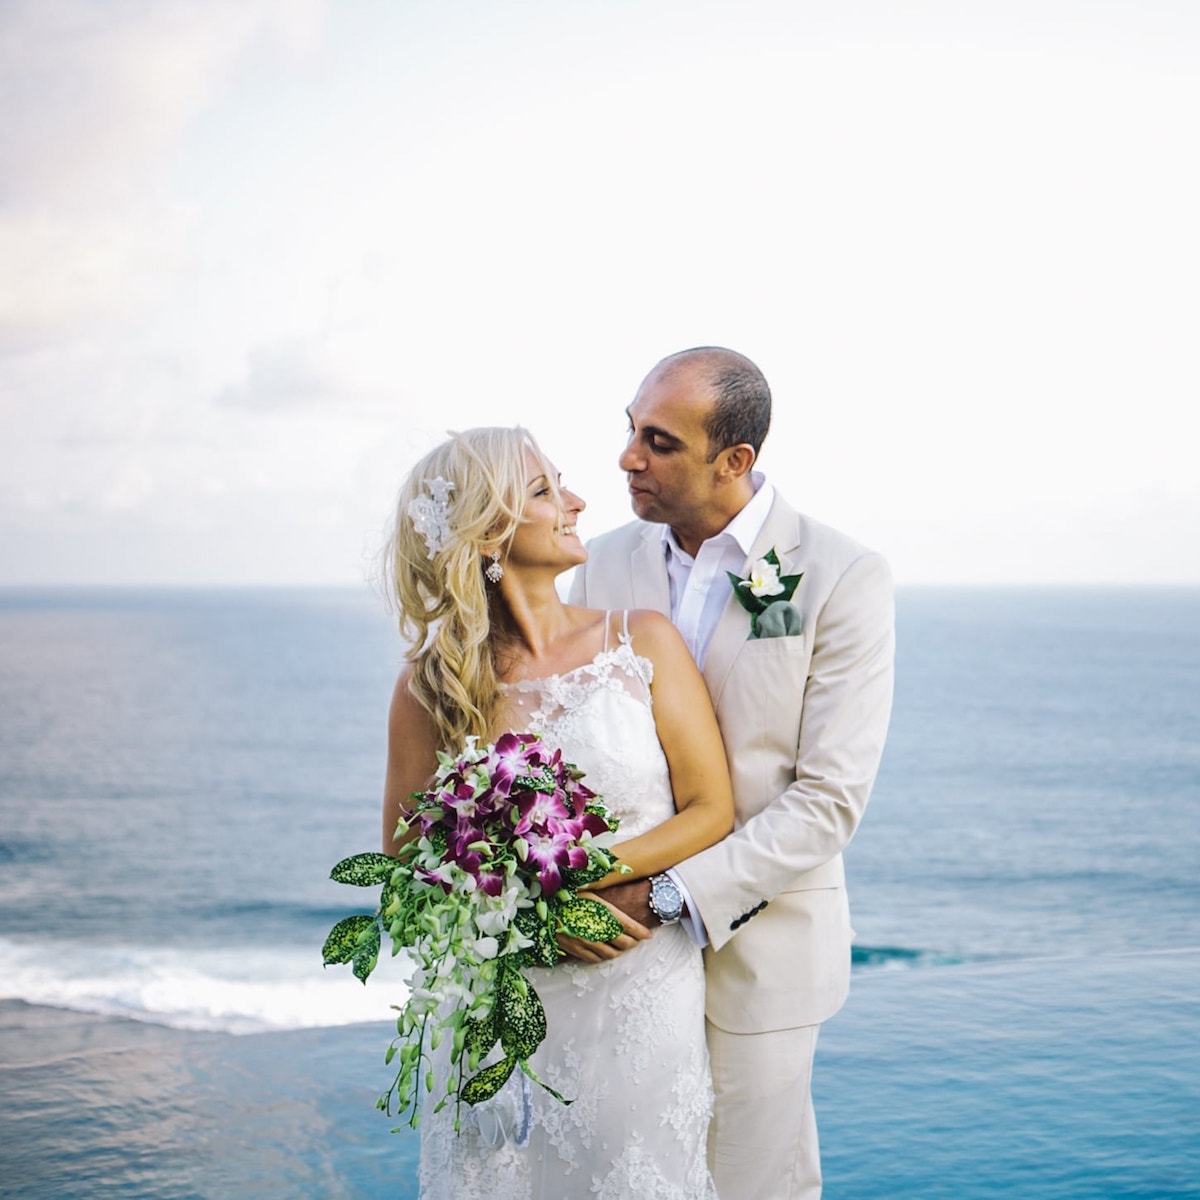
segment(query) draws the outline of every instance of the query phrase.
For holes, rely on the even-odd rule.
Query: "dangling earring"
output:
[[[488,580],[493,584],[498,584],[502,578],[504,573],[504,569],[500,562],[500,551],[497,549],[492,552],[490,556],[491,560],[490,564],[486,567],[484,572]]]

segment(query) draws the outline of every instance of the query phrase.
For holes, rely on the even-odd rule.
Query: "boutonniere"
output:
[[[802,617],[789,602],[803,574],[780,575],[780,563],[774,547],[761,558],[755,561],[748,577],[743,578],[727,571],[736,599],[751,615],[750,638],[791,636],[800,635],[802,628]]]

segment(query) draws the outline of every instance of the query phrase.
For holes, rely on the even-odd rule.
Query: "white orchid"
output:
[[[740,587],[747,588],[756,597],[780,595],[785,589],[780,580],[779,565],[761,557],[752,566],[749,577],[739,583]]]
[[[494,959],[499,954],[500,944],[497,938],[493,936],[486,936],[476,939],[472,948],[475,955],[482,960]]]

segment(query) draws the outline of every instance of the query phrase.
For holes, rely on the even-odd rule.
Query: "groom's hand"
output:
[[[605,889],[603,896],[595,892],[586,892],[580,894],[606,905],[621,923],[624,931],[620,936],[610,942],[589,942],[560,933],[557,938],[558,946],[568,955],[588,963],[597,963],[612,959],[651,936],[651,931],[646,925],[636,920],[609,900],[610,893],[615,889]],[[617,885],[621,887],[638,885]]]
[[[619,917],[631,919],[645,928],[651,929],[661,924],[649,907],[649,894],[650,886],[647,878],[627,883],[620,883],[604,888],[601,893],[591,893],[598,898],[602,897],[609,905],[617,910]]]

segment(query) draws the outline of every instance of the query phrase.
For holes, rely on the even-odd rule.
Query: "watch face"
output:
[[[657,878],[653,881],[651,896],[656,914],[663,920],[672,920],[678,917],[682,908],[682,896],[678,888],[670,878],[665,876]]]

